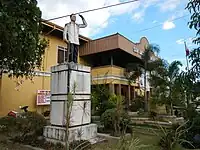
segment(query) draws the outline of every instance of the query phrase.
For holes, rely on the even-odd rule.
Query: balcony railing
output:
[[[114,82],[116,84],[128,84],[128,81],[124,75],[124,73],[125,69],[121,67],[116,66],[112,66],[111,65],[107,66],[97,67],[92,68],[92,71],[91,72],[92,76],[93,84],[97,84],[98,83],[102,84],[102,82],[106,83],[106,84],[110,82]],[[139,80],[139,78],[136,82],[137,83],[132,85],[138,86]]]

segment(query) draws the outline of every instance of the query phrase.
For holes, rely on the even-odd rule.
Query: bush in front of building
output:
[[[186,131],[184,136],[183,138],[188,141],[192,143],[193,146],[190,145],[192,144],[184,143],[182,144],[184,148],[193,149],[195,148],[198,149],[200,148],[200,116],[197,112],[196,116],[193,116],[193,118],[190,118],[189,122],[186,124],[185,129],[188,129],[187,133]]]
[[[38,137],[43,135],[43,129],[46,124],[47,124],[45,118],[41,115],[36,112],[26,112],[19,115],[21,116],[16,118],[8,116],[7,116],[0,119],[0,126],[3,127],[0,131],[7,135],[12,139],[17,140],[19,143],[20,141],[22,142],[26,140],[30,139],[30,141],[35,141],[33,140],[38,138]]]
[[[112,108],[114,109],[109,109],[104,112],[101,117],[101,122],[103,126],[103,130],[102,131],[106,132],[104,133],[109,133],[113,135],[119,134],[121,131],[121,133],[126,132],[124,133],[128,132],[132,132],[131,127],[130,129],[131,120],[128,114],[124,112],[124,111],[120,113],[120,116],[117,116],[116,108]],[[118,130],[120,131],[117,131]]]
[[[142,97],[138,97],[133,100],[132,101],[131,105],[129,107],[129,111],[134,112],[140,111],[138,110],[140,109],[144,109],[144,98]]]
[[[98,85],[93,85],[92,88],[91,100],[92,104],[92,115],[96,116],[100,116],[108,109],[114,108],[114,106],[109,100],[112,95],[109,90],[107,86],[105,84],[102,84]]]

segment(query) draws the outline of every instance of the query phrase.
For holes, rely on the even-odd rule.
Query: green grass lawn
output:
[[[144,131],[146,130],[141,129],[142,133],[138,131],[140,130],[138,129],[139,130],[134,130],[134,136],[135,138],[139,138],[140,142],[140,144],[147,145],[147,147],[141,149],[144,150],[160,150],[159,146],[158,145],[159,137],[153,134],[153,130],[152,132],[150,132],[151,130],[146,131],[146,134]],[[101,143],[96,144],[92,146],[92,150],[117,150],[117,146],[119,143],[119,141],[118,140],[110,139],[106,139],[106,141]],[[1,136],[0,137],[0,150],[31,150],[31,149],[23,147],[22,145],[12,143],[8,142],[5,142],[5,137]],[[182,148],[180,148],[176,150],[185,150]]]
[[[134,132],[134,136],[135,138],[139,138],[140,142],[140,144],[146,145],[147,147],[141,149],[144,150],[160,150],[162,149],[158,146],[159,138],[159,137],[155,135],[153,131],[149,130],[150,131],[145,133],[144,130],[141,134],[141,132],[138,131],[140,130],[135,130]],[[118,143],[118,141],[116,140],[107,139],[107,141],[102,143],[97,144],[93,146],[92,150],[113,150],[117,149],[116,146]],[[186,150],[183,148],[178,148],[175,150]],[[156,132],[158,132],[157,130]]]
[[[158,146],[157,147],[158,139],[156,136],[142,134],[140,133],[134,132],[134,136],[135,138],[139,138],[141,144],[148,145],[146,148],[142,148],[142,150],[160,150]],[[117,149],[118,140],[108,139],[106,139],[106,142],[101,143],[94,145],[92,149],[95,150],[113,150]]]

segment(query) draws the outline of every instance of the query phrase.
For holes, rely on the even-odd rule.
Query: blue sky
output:
[[[192,39],[195,35],[195,31],[189,29],[187,24],[189,20],[190,14],[185,8],[188,0],[140,0],[136,2],[97,11],[90,12],[83,14],[88,24],[87,28],[81,30],[81,34],[87,37],[94,39],[116,33],[120,33],[134,42],[138,42],[142,36],[147,37],[150,43],[159,45],[161,50],[160,55],[163,58],[171,62],[174,60],[180,60],[184,65],[186,64],[185,57],[185,50],[183,41],[186,40],[187,41],[187,45],[191,50],[194,46],[192,43]],[[43,19],[47,19],[65,15],[86,10],[97,8],[118,3],[129,0],[66,0],[60,0],[56,2],[56,4],[54,0],[38,0],[38,4],[42,12]],[[51,21],[61,26],[70,21],[69,17],[57,20]],[[156,26],[160,26],[146,31],[140,32],[139,31],[144,29],[153,27]],[[181,17],[187,15],[186,17],[173,21],[175,19]],[[77,17],[77,22],[81,21],[79,17]]]
[[[135,42],[139,41],[140,37],[144,36],[147,37],[150,43],[157,44],[160,46],[161,51],[159,55],[163,58],[171,62],[174,60],[180,60],[184,65],[185,66],[186,65],[185,50],[183,42],[183,39],[187,41],[187,45],[191,50],[194,46],[191,42],[191,38],[195,36],[195,31],[188,28],[188,23],[190,16],[189,12],[188,11],[184,9],[186,5],[186,2],[179,4],[176,9],[169,11],[164,11],[166,12],[161,11],[158,7],[154,6],[150,6],[150,7],[146,9],[145,15],[143,17],[141,21],[130,20],[131,16],[131,14],[124,14],[120,16],[111,18],[115,21],[111,23],[106,27],[106,28],[99,33],[93,36],[92,37],[92,38],[96,38],[111,34],[118,32],[123,35]],[[163,27],[162,23],[171,18],[174,16],[175,18],[179,17],[187,15],[189,16],[184,17],[184,18],[173,21],[174,26],[167,30],[164,30]],[[159,25],[160,23],[160,26],[150,29],[149,28]],[[140,31],[144,29],[149,29],[146,31]]]

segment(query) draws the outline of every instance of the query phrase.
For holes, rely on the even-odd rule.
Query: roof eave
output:
[[[42,24],[52,28],[53,29],[57,30],[58,31],[63,32],[64,28],[58,25],[51,22],[47,21],[43,19],[42,20]],[[81,35],[79,35],[79,37],[82,41],[83,40],[87,42],[91,40],[91,39]]]

